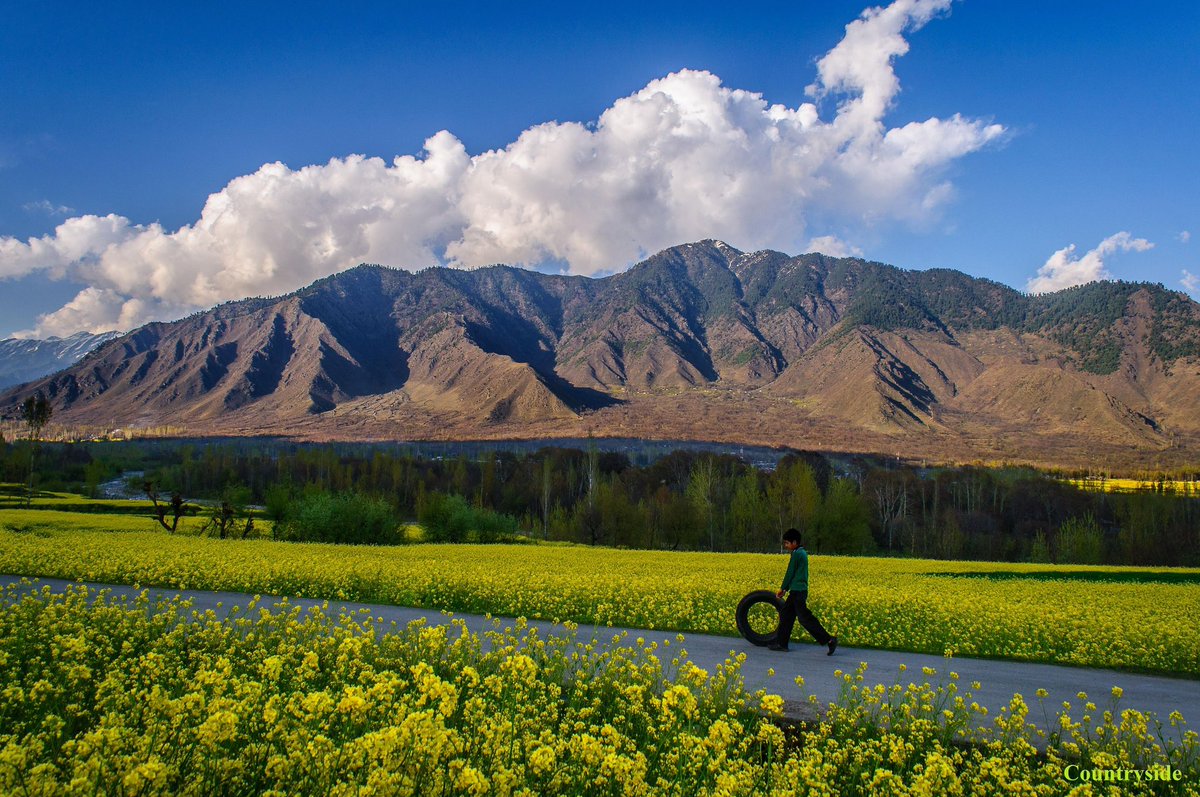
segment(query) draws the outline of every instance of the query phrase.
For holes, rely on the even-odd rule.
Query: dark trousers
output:
[[[781,620],[776,643],[787,648],[796,619],[799,619],[800,623],[814,638],[820,645],[827,645],[832,637],[808,608],[806,604],[807,591],[790,591],[787,596],[780,614]]]

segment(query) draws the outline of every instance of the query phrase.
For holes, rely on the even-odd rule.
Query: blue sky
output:
[[[280,293],[363,259],[413,268],[439,261],[471,266],[500,261],[602,276],[664,245],[717,236],[740,248],[829,249],[912,268],[949,267],[1025,289],[1046,289],[1095,276],[1160,282],[1175,289],[1199,269],[1200,197],[1195,132],[1200,126],[1200,9],[1190,3],[1080,5],[966,0],[936,14],[915,0],[908,19],[893,30],[910,49],[881,66],[870,62],[870,40],[852,47],[846,29],[868,6],[846,2],[728,3],[442,4],[211,3],[199,8],[170,4],[21,4],[7,10],[0,46],[0,336],[128,326],[239,296]],[[899,85],[855,132],[836,138],[840,108],[892,74]],[[872,138],[871,124],[891,132],[933,118],[951,136],[924,128],[901,154]],[[704,128],[655,129],[654,91],[669,98],[661,117],[708,119]],[[817,63],[840,44],[850,63],[849,86]],[[800,131],[805,103],[813,103],[822,137],[809,140]],[[790,169],[815,142],[832,143],[829,155]],[[731,149],[727,137],[744,128],[765,137]],[[861,146],[878,169],[838,158]],[[779,123],[764,108],[778,104],[795,115]],[[762,95],[760,112],[734,89]],[[513,145],[510,156],[478,158]]]

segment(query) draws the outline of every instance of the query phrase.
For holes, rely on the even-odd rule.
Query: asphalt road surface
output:
[[[797,640],[805,633],[798,626],[789,652],[775,652],[753,645],[741,638],[687,633],[681,644],[674,631],[579,625],[576,638],[607,643],[626,630],[629,635],[617,644],[633,645],[638,637],[658,642],[660,659],[663,653],[684,648],[690,660],[710,673],[731,654],[746,653],[742,671],[748,691],[763,687],[787,700],[786,715],[811,720],[814,712],[805,708],[807,695],[815,695],[822,705],[835,700],[842,682],[834,671],[854,672],[861,662],[867,662],[865,684],[946,683],[949,671],[957,672],[960,695],[975,680],[983,686],[971,698],[988,709],[988,723],[1017,693],[1022,694],[1030,708],[1029,721],[1044,725],[1034,692],[1041,687],[1049,693],[1044,703],[1052,724],[1063,700],[1072,703],[1072,718],[1078,722],[1083,711],[1077,692],[1084,691],[1101,710],[1108,704],[1113,686],[1124,690],[1118,707],[1152,712],[1165,722],[1170,712],[1179,710],[1192,727],[1200,724],[1200,681],[1113,671],[1011,661],[943,657],[924,654],[839,646],[834,656],[827,656],[826,648]],[[483,616],[403,607],[288,597],[288,605],[306,608],[327,603],[331,615],[365,609],[388,625],[394,620],[401,628],[414,619],[425,618],[430,625],[448,624],[452,618],[462,619],[473,633],[494,629],[493,621]],[[181,595],[192,600],[195,611],[211,610],[223,617],[235,606],[245,606],[253,596],[244,593],[148,588],[151,597]],[[547,621],[529,620],[542,636],[569,634],[566,628]],[[114,596],[139,594],[133,587],[88,583],[89,588],[110,588]],[[75,582],[42,577],[35,582],[59,592]],[[0,588],[21,582],[22,576],[0,575]],[[258,606],[267,609],[282,600],[276,596],[262,596]],[[804,692],[793,682],[797,674],[804,678]],[[936,669],[937,675],[925,677],[924,667]],[[513,620],[500,617],[501,629]],[[901,676],[899,666],[908,665]]]

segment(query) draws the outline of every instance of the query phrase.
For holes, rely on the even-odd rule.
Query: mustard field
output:
[[[1141,492],[1163,492],[1183,496],[1193,496],[1200,495],[1200,482],[1193,480],[1149,480],[1126,478],[1093,478],[1081,478],[1065,479],[1064,481],[1081,489],[1096,492],[1134,493]]]
[[[733,612],[739,598],[752,589],[777,589],[787,562],[782,555],[657,552],[549,545],[460,545],[348,546],[217,539],[143,530],[151,523],[142,517],[139,531],[118,531],[132,518],[118,518],[110,531],[99,530],[103,515],[59,527],[49,511],[39,525],[12,520],[29,515],[0,510],[0,572],[114,583],[350,600],[580,623],[737,635]],[[980,656],[1200,676],[1200,571],[812,556],[809,604],[844,644],[961,656]]]
[[[113,514],[64,510],[36,509],[29,510],[19,509],[0,509],[0,529],[38,536],[59,533],[66,529],[76,532],[122,533],[127,532],[144,532],[154,528],[155,522],[148,512],[142,515],[128,514]],[[177,533],[181,535],[197,535],[204,524],[205,518],[193,516],[180,517]]]
[[[863,671],[845,674],[841,695],[821,724],[791,729],[779,721],[780,697],[745,690],[736,657],[708,672],[690,663],[684,650],[647,644],[587,644],[560,636],[544,639],[521,622],[477,636],[460,624],[379,629],[366,613],[332,618],[318,608],[269,611],[250,602],[228,619],[191,612],[183,601],[113,601],[79,586],[61,594],[9,586],[0,602],[0,793],[18,795],[729,795],[919,795],[1200,794],[1200,740],[1177,713],[1163,720],[1120,708],[1120,694],[1079,698],[1078,711],[1030,702],[1018,695],[992,718],[970,698],[980,684],[961,684],[951,672],[939,684],[863,686]],[[1094,785],[1084,779],[1119,770],[1140,773],[1136,781]],[[1031,713],[1056,717],[1050,734],[1029,722]]]

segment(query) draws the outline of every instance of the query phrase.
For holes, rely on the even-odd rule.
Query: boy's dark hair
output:
[[[801,533],[795,528],[790,528],[783,533],[782,539],[785,541],[799,543],[801,540]]]

